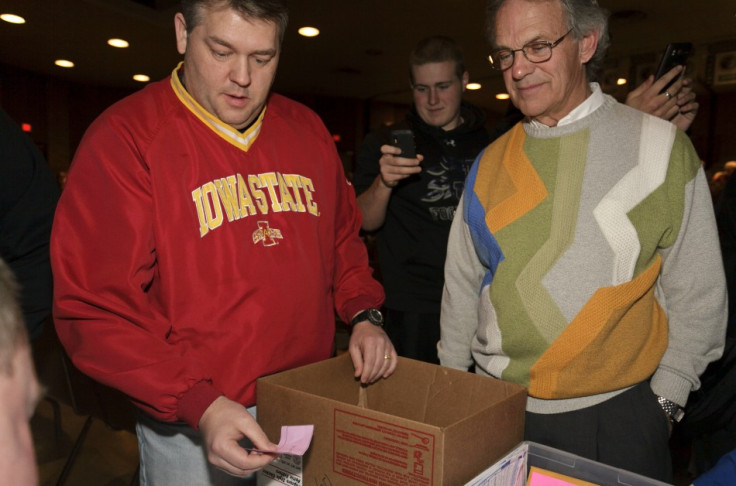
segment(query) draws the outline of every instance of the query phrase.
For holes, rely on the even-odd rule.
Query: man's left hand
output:
[[[627,95],[625,104],[669,121],[684,131],[688,130],[697,114],[699,106],[695,100],[696,96],[693,90],[693,82],[691,78],[681,77],[668,88],[666,94],[660,92],[668,82],[681,74],[684,69],[682,66],[677,66],[656,81],[652,75]]]
[[[391,375],[395,371],[397,364],[397,354],[389,338],[383,329],[367,321],[356,323],[353,327],[349,345],[349,350],[355,369],[355,377],[360,379],[361,383],[368,384]]]

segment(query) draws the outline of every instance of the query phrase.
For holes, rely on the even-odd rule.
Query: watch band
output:
[[[684,416],[684,410],[677,404],[663,397],[659,396],[658,395],[657,399],[659,403],[662,408],[667,414],[671,422],[675,423],[681,421]]]
[[[358,323],[364,321],[368,321],[377,326],[382,327],[384,322],[382,313],[378,309],[374,308],[369,308],[358,313],[351,321],[350,325],[351,329]]]

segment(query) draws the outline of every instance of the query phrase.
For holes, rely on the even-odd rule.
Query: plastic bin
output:
[[[529,441],[524,441],[503,458],[465,485],[468,486],[525,486],[530,466],[536,467],[603,486],[669,486],[666,483],[624,470],[610,466],[550,447]]]

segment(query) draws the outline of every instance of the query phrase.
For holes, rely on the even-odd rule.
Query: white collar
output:
[[[599,84],[595,82],[589,83],[591,91],[591,95],[569,113],[561,119],[558,122],[556,126],[562,126],[581,119],[598,109],[604,102],[604,96]],[[531,120],[530,124],[535,127],[540,128],[550,128],[550,127],[536,120]]]

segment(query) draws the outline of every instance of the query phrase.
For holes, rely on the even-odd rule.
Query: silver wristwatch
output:
[[[671,422],[680,422],[684,416],[684,410],[677,404],[663,397],[659,396],[658,395],[657,399],[660,405],[665,412],[668,416]]]

